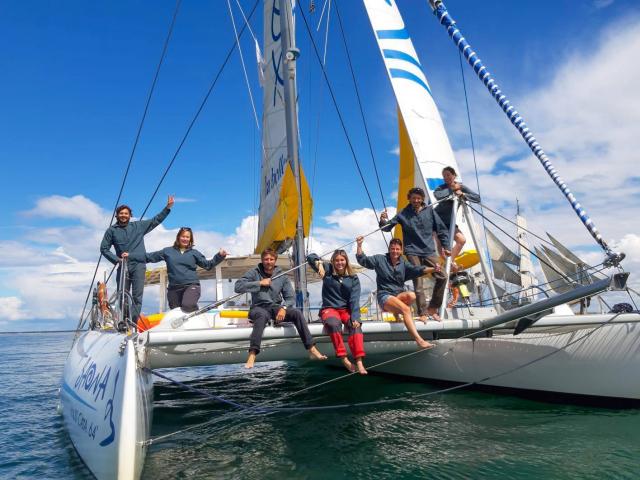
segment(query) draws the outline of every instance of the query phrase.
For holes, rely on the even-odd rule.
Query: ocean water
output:
[[[149,448],[143,479],[214,479],[218,478],[267,479],[459,479],[478,478],[567,479],[640,478],[640,409],[611,409],[553,404],[510,396],[463,390],[398,404],[291,414],[277,413],[248,416],[162,380],[156,383],[152,437],[160,439]],[[71,333],[48,334],[0,334],[0,478],[92,479],[91,475],[77,455],[64,430],[61,416],[57,413],[58,387],[65,358],[71,342]],[[190,369],[175,369],[162,372],[202,390],[246,404],[262,403],[342,375],[342,371],[313,365],[275,363],[259,365],[249,374],[238,365]],[[372,375],[365,377],[353,376],[284,400],[288,406],[323,405],[411,396],[440,388],[433,385]],[[180,432],[162,439],[164,435]]]

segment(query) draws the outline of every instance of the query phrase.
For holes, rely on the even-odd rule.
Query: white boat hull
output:
[[[541,321],[542,326],[532,328],[517,336],[497,333],[488,338],[442,340],[434,350],[384,365],[379,368],[380,372],[423,379],[462,383],[474,382],[479,385],[542,392],[640,401],[640,316],[636,314],[619,316],[616,322],[601,327],[568,323],[562,327],[563,318]],[[612,315],[594,316],[602,323]],[[552,322],[558,326],[552,327],[544,325]]]
[[[60,403],[65,425],[74,446],[85,463],[98,480],[117,479],[136,479],[140,477],[146,452],[144,441],[148,438],[152,415],[153,385],[151,375],[137,367],[136,350],[132,340],[122,333],[88,331],[81,334],[72,347],[66,362],[60,392]]]

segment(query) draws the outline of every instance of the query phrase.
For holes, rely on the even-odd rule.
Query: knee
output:
[[[341,331],[341,323],[339,319],[334,317],[329,317],[324,320],[325,325],[329,333],[336,333]]]

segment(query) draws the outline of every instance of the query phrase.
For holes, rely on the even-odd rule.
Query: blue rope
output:
[[[441,24],[446,27],[448,33],[478,77],[482,81],[498,104],[518,131],[546,171],[565,196],[582,222],[596,241],[600,245],[611,260],[620,262],[620,256],[612,251],[604,240],[593,222],[558,173],[521,116],[500,89],[491,75],[455,25],[456,23],[449,14],[444,4],[439,0],[430,0],[435,15]]]

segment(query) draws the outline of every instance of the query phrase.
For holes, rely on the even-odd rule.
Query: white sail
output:
[[[459,171],[450,143],[421,64],[397,6],[393,0],[364,0],[364,4],[389,76],[398,105],[413,151],[415,158],[405,160],[403,176],[407,178],[421,177],[423,181],[412,186],[426,186],[429,197],[433,201],[433,190],[443,182],[441,169],[450,166]],[[458,211],[456,221],[467,238],[467,243],[464,250],[475,250],[466,222]],[[406,192],[398,192],[398,198],[404,200]],[[415,175],[411,173],[417,168]]]
[[[487,239],[487,245],[491,259],[495,261],[501,261],[516,266],[520,265],[520,259],[518,255],[505,246],[503,242],[498,239],[496,235],[488,229],[486,229]]]
[[[521,276],[522,293],[521,298],[531,298],[533,292],[527,291],[536,284],[536,280],[533,267],[529,245],[526,233],[527,227],[526,219],[519,214],[516,216],[517,234],[520,256],[519,268],[520,278]]]
[[[295,233],[298,210],[298,198],[300,194],[294,178],[291,162],[288,156],[284,88],[285,62],[282,51],[281,35],[280,0],[264,0],[263,37],[264,56],[259,63],[261,82],[263,89],[262,138],[262,159],[258,232],[257,253],[267,247],[277,248],[281,249],[289,245]],[[302,176],[302,190],[305,232],[308,232],[311,213],[311,202],[307,182]],[[294,21],[292,17],[289,27],[290,34],[295,35]]]

